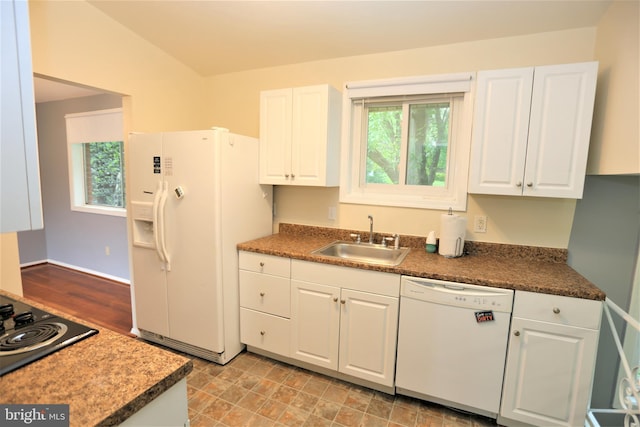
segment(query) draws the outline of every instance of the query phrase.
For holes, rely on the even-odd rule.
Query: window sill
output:
[[[121,208],[101,206],[82,205],[80,206],[71,206],[72,211],[87,213],[105,215],[121,217],[126,217],[126,208]]]
[[[341,203],[359,204],[413,208],[443,210],[466,211],[467,205],[467,200],[466,193],[459,199],[436,197],[389,194],[384,195],[380,194],[368,194],[356,192],[350,193],[341,189],[339,199]]]

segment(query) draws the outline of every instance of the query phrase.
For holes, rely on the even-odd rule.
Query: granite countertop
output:
[[[355,232],[360,233],[363,241],[368,241],[368,232],[289,224],[279,225],[279,233],[236,245],[239,250],[261,253],[323,263],[457,282],[595,300],[605,300],[605,293],[566,264],[567,251],[562,249],[533,247],[472,242],[465,242],[465,255],[457,258],[446,258],[435,253],[427,253],[424,248],[425,237],[400,236],[401,246],[412,249],[401,264],[395,267],[369,264],[315,255],[311,252],[336,240],[350,240],[349,234]]]
[[[191,360],[141,341],[92,324],[56,310],[7,292],[0,291],[4,295],[99,330],[99,333],[58,351],[1,377],[1,400],[3,404],[70,404],[70,426],[111,426],[120,424],[186,376],[193,368]]]

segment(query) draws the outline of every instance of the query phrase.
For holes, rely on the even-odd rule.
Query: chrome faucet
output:
[[[374,243],[373,224],[373,219],[372,215],[368,215],[368,217],[370,224],[370,230],[369,243],[372,244]]]

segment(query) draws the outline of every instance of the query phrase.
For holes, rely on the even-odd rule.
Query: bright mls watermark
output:
[[[49,405],[37,404],[0,404],[0,426],[6,427],[23,426],[50,427],[69,427],[69,404],[53,404]]]

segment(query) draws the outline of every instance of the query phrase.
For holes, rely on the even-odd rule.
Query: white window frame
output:
[[[69,114],[65,115],[66,125],[70,199],[70,207],[72,211],[126,217],[126,208],[91,205],[85,203],[85,172],[83,148],[83,144],[97,142],[124,141],[124,133],[122,108],[111,109]]]
[[[452,74],[354,82],[346,83],[343,95],[343,115],[341,165],[340,203],[347,203],[445,210],[466,211],[467,203],[467,185],[472,122],[475,72]],[[366,150],[362,136],[362,100],[380,97],[415,95],[446,95],[453,94],[460,97],[460,101],[452,105],[451,128],[448,165],[447,187],[425,187],[421,190],[401,190],[401,186],[389,185],[365,185],[361,181],[361,169],[366,163]]]

